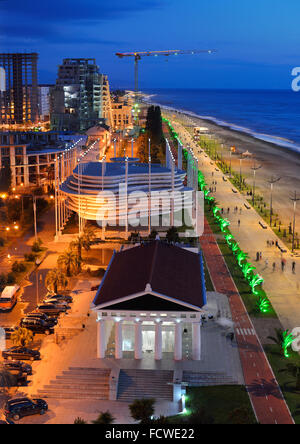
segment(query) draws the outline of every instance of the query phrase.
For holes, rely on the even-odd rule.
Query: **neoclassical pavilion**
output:
[[[172,356],[177,362],[183,359],[182,339],[184,334],[189,336],[192,342],[192,359],[201,360],[201,323],[202,315],[207,312],[202,308],[206,305],[206,293],[202,254],[194,252],[156,240],[146,245],[141,245],[115,252],[108,267],[93,303],[92,310],[97,311],[97,356],[102,359],[106,357],[109,340],[113,338],[115,358],[122,359],[124,352],[131,351],[135,359],[142,359],[144,355],[153,353],[156,360],[160,360],[165,356]]]

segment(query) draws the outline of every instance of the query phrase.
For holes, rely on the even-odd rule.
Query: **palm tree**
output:
[[[24,347],[26,346],[33,341],[33,332],[25,328],[20,327],[14,331],[11,336],[11,339],[14,345]]]
[[[77,250],[77,254],[81,262],[82,260],[82,249],[84,245],[84,240],[83,236],[78,236],[75,241],[72,241],[70,245],[71,250],[72,249],[76,249]]]
[[[87,422],[83,419],[79,417],[74,420],[74,424],[83,425],[83,424],[87,424]]]
[[[60,270],[56,268],[48,272],[45,280],[45,284],[47,288],[57,294],[59,289],[60,289],[64,290],[67,286],[68,284],[68,280],[65,274]]]
[[[86,249],[86,245],[90,245],[88,246],[90,247],[93,242],[95,241],[96,237],[96,233],[94,228],[88,225],[87,224],[84,228],[83,233],[84,245],[85,243],[84,248]],[[87,250],[88,251],[89,248]]]
[[[179,236],[178,231],[176,227],[171,227],[167,232],[166,238],[169,243],[174,243],[179,242]]]
[[[278,370],[281,372],[285,372],[288,373],[295,378],[296,378],[296,389],[297,391],[300,390],[300,364],[299,362],[295,363],[291,362],[287,364],[285,369]]]
[[[78,272],[79,268],[80,259],[78,257],[72,250],[67,250],[61,255],[59,257],[57,262],[59,267],[60,267],[66,270],[67,277],[71,277],[73,273],[74,273]]]
[[[288,335],[288,330],[285,331],[279,328],[275,329],[276,336],[275,337],[269,336],[268,339],[269,339],[279,346],[282,350],[285,357],[288,358],[289,356],[288,349],[291,345],[294,339],[293,335],[289,334]]]
[[[109,411],[105,411],[107,412],[101,412],[98,417],[95,421],[92,421],[92,424],[107,424],[105,425],[112,424],[115,420],[115,419]]]
[[[141,400],[136,400],[131,404],[129,406],[130,412],[133,419],[143,424],[149,422],[155,411],[155,399],[139,399]]]

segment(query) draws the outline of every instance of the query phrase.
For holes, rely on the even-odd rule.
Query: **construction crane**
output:
[[[129,57],[134,57],[135,71],[135,94],[137,100],[138,92],[138,62],[144,57],[155,56],[153,57],[164,56],[168,57],[172,55],[176,56],[181,55],[192,55],[204,53],[209,54],[216,52],[216,50],[165,50],[161,51],[148,51],[136,52],[118,53],[115,54],[120,58]]]

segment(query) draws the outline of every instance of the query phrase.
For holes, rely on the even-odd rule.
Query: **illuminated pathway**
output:
[[[294,423],[286,403],[261,345],[233,280],[210,227],[205,219],[205,224],[204,235],[200,238],[200,242],[215,290],[228,296],[232,314],[232,318],[235,324],[235,332],[246,385],[258,422],[262,424],[292,424]]]

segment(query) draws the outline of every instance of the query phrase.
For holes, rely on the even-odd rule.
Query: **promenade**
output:
[[[224,260],[215,238],[206,220],[205,225],[204,233],[200,240],[201,247],[206,261],[215,290],[228,296],[233,320],[235,324],[235,331],[245,382],[257,419],[260,424],[293,424],[293,420],[263,349],[260,343],[248,314]]]
[[[284,245],[274,233],[269,226],[264,230],[260,224],[263,220],[253,208],[247,209],[245,205],[247,201],[245,196],[238,192],[228,179],[224,181],[224,175],[209,157],[198,153],[200,149],[199,145],[193,141],[190,135],[181,122],[172,120],[172,124],[185,145],[190,145],[199,160],[199,166],[205,177],[208,187],[216,187],[216,192],[213,193],[219,207],[224,209],[224,216],[231,222],[230,229],[243,250],[248,252],[250,260],[257,268],[257,272],[263,276],[265,280],[264,287],[283,327],[290,330],[300,325],[300,259],[288,251],[283,254],[276,246],[268,247],[268,241],[278,241],[280,245]],[[262,261],[256,262],[256,252],[262,252]],[[281,259],[286,261],[285,272],[281,271]],[[296,262],[296,273],[292,273],[292,262]],[[237,213],[233,212],[236,206],[238,209]],[[275,263],[275,271],[273,271],[273,263]]]

